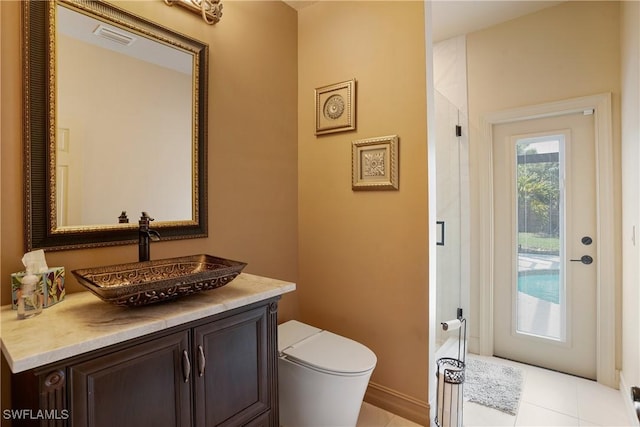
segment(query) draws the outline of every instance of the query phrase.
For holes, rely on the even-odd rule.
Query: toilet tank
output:
[[[311,326],[295,320],[291,320],[278,325],[278,352],[280,353],[285,349],[305,339],[322,331],[321,329]]]

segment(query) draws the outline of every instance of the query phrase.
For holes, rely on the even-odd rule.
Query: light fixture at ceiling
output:
[[[200,14],[206,23],[211,25],[217,23],[220,19],[222,15],[222,6],[221,0],[164,0],[165,3],[170,6],[177,4],[195,12]]]

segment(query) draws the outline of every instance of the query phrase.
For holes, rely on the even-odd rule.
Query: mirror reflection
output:
[[[25,114],[24,118],[25,180],[25,249],[58,250],[135,243],[137,239],[138,220],[143,210],[155,218],[154,225],[164,240],[207,237],[207,159],[208,48],[206,44],[140,17],[109,3],[80,0],[23,1],[23,49]]]
[[[193,219],[192,145],[193,55],[94,18],[58,5],[56,27],[57,66],[56,217],[58,227],[109,224],[118,223],[122,211],[126,211],[133,223],[142,211],[152,212],[157,221],[180,221]]]

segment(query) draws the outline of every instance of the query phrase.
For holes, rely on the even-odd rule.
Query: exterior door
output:
[[[494,278],[494,355],[592,379],[596,379],[596,274],[597,270],[596,247],[596,188],[594,116],[587,112],[501,124],[493,126]]]

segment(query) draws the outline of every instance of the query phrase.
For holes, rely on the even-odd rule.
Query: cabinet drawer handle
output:
[[[183,358],[182,362],[183,366],[184,382],[187,383],[189,379],[191,368],[188,352],[185,349],[183,352]]]
[[[199,375],[201,378],[204,374],[205,366],[206,362],[204,353],[203,349],[201,345],[198,346],[199,362]]]

